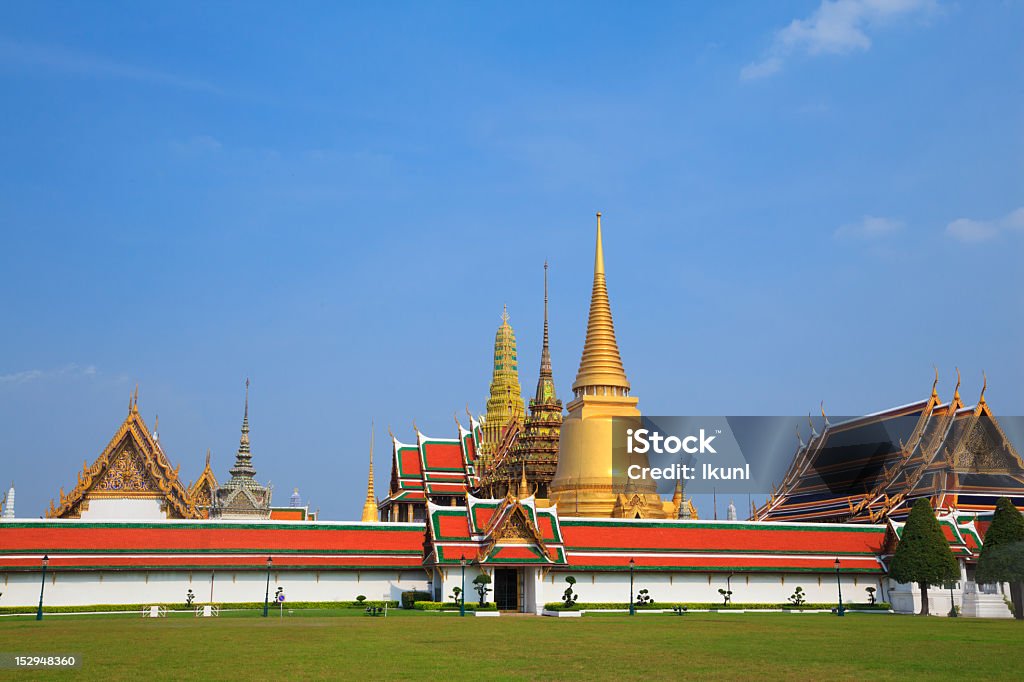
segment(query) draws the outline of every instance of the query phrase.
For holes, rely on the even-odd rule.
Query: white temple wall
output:
[[[211,572],[205,571],[50,571],[46,575],[44,605],[59,606],[105,604],[134,604],[179,603],[184,607],[187,590],[192,589],[198,602],[211,602]],[[423,571],[279,571],[271,570],[270,595],[272,600],[278,586],[283,587],[287,601],[350,601],[363,594],[368,600],[399,599],[402,591],[427,589],[427,574]],[[212,591],[214,603],[243,602],[262,602],[266,591],[266,571],[218,571],[213,574]],[[11,572],[0,576],[0,606],[30,606],[38,604],[41,579],[40,572]]]
[[[802,587],[805,601],[817,603],[837,603],[838,597],[835,575],[798,573],[735,573],[729,581],[726,574],[677,572],[653,573],[636,571],[634,575],[634,594],[645,588],[656,603],[681,602],[714,603],[723,601],[718,589],[728,589],[731,583],[732,603],[786,603],[797,587]],[[544,579],[542,603],[559,601],[567,585],[564,578],[571,574],[577,581],[574,590],[580,602],[627,602],[630,595],[630,577],[628,571],[611,573],[601,572],[551,571]],[[844,603],[869,601],[865,587],[876,587],[876,600],[881,601],[881,577],[842,575],[841,580]]]
[[[542,577],[538,568],[525,568],[525,610],[539,612],[545,603],[560,601],[567,586],[564,578],[570,575],[576,578],[574,589],[579,602],[626,603],[630,597],[630,578],[628,570],[620,572],[551,571]],[[806,602],[833,604],[839,600],[835,576],[827,574],[792,573],[788,574],[736,573],[731,578],[732,599],[733,603],[786,603],[797,586],[802,586]],[[727,589],[727,574],[714,573],[664,572],[652,573],[637,571],[634,575],[634,594],[646,588],[656,604],[674,602],[719,603],[723,600],[717,589]],[[865,587],[875,587],[877,601],[883,601],[881,576],[843,575],[841,579],[844,603],[865,603],[869,601]],[[448,602],[453,589],[461,586],[461,568],[456,566],[448,569],[447,577],[443,581],[443,600]],[[467,603],[478,600],[472,581],[481,572],[476,566],[466,566]]]
[[[88,508],[81,512],[80,518],[87,521],[108,520],[167,520],[167,513],[161,509],[163,501],[159,499],[129,499],[101,498],[89,497],[88,502]]]

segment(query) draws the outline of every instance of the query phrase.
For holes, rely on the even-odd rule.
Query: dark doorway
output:
[[[498,609],[506,611],[518,611],[519,607],[518,598],[518,573],[517,569],[500,568],[495,569],[494,580],[494,598]]]

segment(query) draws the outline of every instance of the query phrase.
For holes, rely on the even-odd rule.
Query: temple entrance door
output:
[[[519,591],[519,570],[512,568],[496,568],[494,572],[494,598],[498,609],[505,611],[516,611],[520,610]]]

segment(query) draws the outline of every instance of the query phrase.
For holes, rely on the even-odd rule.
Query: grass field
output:
[[[644,680],[689,679],[1024,679],[1024,622],[855,614],[842,618],[821,614],[705,614],[584,617],[580,619],[521,617],[477,618],[429,613],[396,613],[386,619],[366,617],[351,609],[337,612],[311,611],[265,619],[246,611],[206,620],[179,613],[164,619],[144,619],[136,615],[82,616],[49,616],[40,622],[24,618],[0,618],[0,652],[75,653],[83,659],[82,669],[74,672],[0,671],[5,679],[366,679],[496,680],[543,679],[616,680],[637,676]]]

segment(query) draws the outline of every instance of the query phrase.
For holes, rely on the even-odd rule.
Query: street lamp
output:
[[[465,617],[465,577],[466,559],[463,554],[460,559],[461,571],[461,582],[460,603],[460,617]]]
[[[36,617],[37,622],[38,621],[43,619],[43,599],[45,584],[46,573],[49,561],[48,555],[45,554],[41,561],[42,569],[42,574],[40,596]]]
[[[266,586],[265,599],[263,613],[263,617],[268,617],[269,595],[269,588],[271,571],[273,563],[272,557],[267,556],[266,565],[267,569]]]
[[[836,557],[834,563],[836,574],[838,593],[838,601],[837,616],[845,616],[845,610],[842,599],[840,575],[840,559]]]
[[[950,617],[958,617],[957,609],[954,601],[954,597],[953,590],[956,584],[954,581],[950,581],[948,585],[950,592],[950,596],[951,608],[948,615]]]
[[[629,615],[631,616],[635,615],[634,590],[634,574],[635,562],[633,558],[629,559],[630,579],[630,586],[629,609]]]

